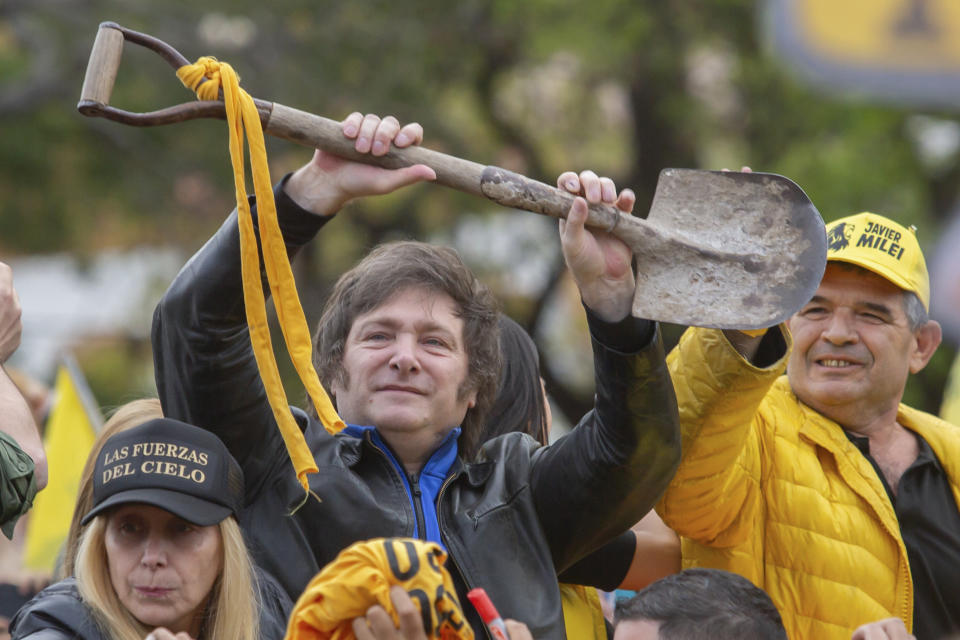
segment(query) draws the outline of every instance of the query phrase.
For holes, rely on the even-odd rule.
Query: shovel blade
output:
[[[637,289],[632,310],[636,316],[679,324],[732,329],[753,329],[771,326],[786,320],[813,296],[825,270],[827,245],[823,220],[806,194],[792,181],[777,174],[703,171],[684,169],[663,169],[647,221],[661,239],[633,248],[638,261]]]

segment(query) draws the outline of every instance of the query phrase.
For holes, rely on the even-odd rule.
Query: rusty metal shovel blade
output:
[[[662,171],[648,219],[629,216],[609,205],[589,205],[588,225],[612,232],[632,248],[637,260],[638,282],[633,307],[633,315],[678,324],[740,329],[764,328],[785,320],[809,299],[818,286],[825,267],[826,240],[823,222],[813,204],[796,184],[781,176],[759,173],[730,173],[674,169]],[[571,194],[498,167],[487,166],[422,147],[393,148],[383,157],[356,153],[352,142],[343,136],[338,122],[277,103],[255,100],[265,133],[361,162],[392,169],[422,163],[434,169],[439,184],[486,198],[499,204],[559,218],[565,218],[574,198]],[[226,118],[222,101],[194,101],[148,113],[126,112],[109,104],[125,41],[154,50],[175,69],[189,61],[168,43],[110,22],[101,23],[87,67],[78,109],[81,113],[137,126],[168,124],[198,118]]]
[[[749,330],[782,322],[813,297],[825,270],[827,245],[823,221],[809,198],[793,181],[776,174],[666,169],[662,170],[646,225],[662,234],[661,241],[645,243],[634,249],[640,256],[633,315],[689,325]]]

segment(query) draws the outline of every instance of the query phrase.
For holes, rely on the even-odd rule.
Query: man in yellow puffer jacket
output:
[[[769,330],[763,338],[734,331],[690,329],[668,359],[679,403],[684,438],[681,466],[657,509],[666,523],[682,535],[684,566],[713,567],[738,572],[772,595],[792,640],[849,640],[860,625],[903,624],[921,640],[937,640],[960,627],[960,428],[900,403],[908,375],[923,369],[941,341],[940,325],[928,319],[929,289],[927,271],[915,232],[877,214],[861,213],[828,225],[828,262],[823,280],[813,299],[782,327]]]

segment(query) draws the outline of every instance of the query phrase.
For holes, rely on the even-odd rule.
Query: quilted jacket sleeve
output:
[[[657,509],[664,521],[679,534],[710,546],[727,547],[743,542],[749,534],[750,526],[762,517],[763,433],[765,426],[758,410],[772,383],[785,371],[787,350],[780,339],[780,357],[770,367],[761,369],[750,364],[735,350],[720,330],[691,328],[684,334],[676,348],[668,355],[668,364],[678,401],[682,436],[682,460],[677,471]]]

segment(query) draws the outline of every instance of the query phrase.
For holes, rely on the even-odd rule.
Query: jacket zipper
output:
[[[412,476],[408,476],[407,479],[410,484],[414,499],[414,508],[415,528],[421,539],[425,540],[426,536],[425,527],[421,524],[424,519],[421,502],[421,492],[416,474]],[[368,444],[382,455],[391,469],[396,470],[389,455],[372,440],[368,432],[364,437]]]
[[[417,473],[407,477],[414,493],[415,517],[417,529],[421,539],[426,539],[425,527],[420,525],[424,518],[422,510],[421,492]],[[440,506],[442,498],[446,489],[459,474],[455,473],[445,479],[437,494],[435,506],[440,536],[445,547],[450,551],[451,548],[444,533],[444,526],[442,510]],[[449,552],[450,562],[460,577],[467,591],[473,588],[468,580],[451,552]],[[390,458],[385,451],[375,444],[367,433],[365,437],[368,443],[384,457],[393,469]],[[484,635],[489,640],[495,640],[484,624]],[[461,608],[473,605],[461,602]],[[466,624],[466,611],[463,618]]]
[[[467,579],[463,571],[458,564],[445,534],[445,528],[443,520],[443,512],[441,506],[442,498],[446,489],[457,476],[456,472],[448,477],[441,486],[438,492],[435,506],[437,515],[439,532],[442,540],[449,553],[450,564],[456,571],[468,592],[472,589],[472,585]],[[483,624],[484,636],[490,640],[494,640],[492,635],[487,626]],[[468,602],[460,602],[462,609],[473,605]],[[466,612],[464,612],[464,620],[467,620]]]
[[[907,627],[912,630],[912,616],[914,607],[912,577],[905,545],[898,527],[892,526],[884,516],[884,510],[875,502],[870,493],[862,490],[855,480],[859,479],[866,482],[853,468],[853,463],[846,457],[841,455],[842,451],[836,448],[832,440],[815,438],[819,433],[810,433],[809,437],[818,445],[832,455],[837,465],[838,472],[850,490],[861,498],[870,506],[872,515],[878,520],[882,527],[898,546],[898,574],[900,581],[904,586],[902,599],[896,598],[901,604],[901,618]],[[888,502],[896,520],[896,515],[892,503],[887,495]],[[864,462],[876,473],[868,461]]]
[[[419,483],[419,474],[408,474],[408,480],[412,491],[415,510],[415,515],[416,529],[420,540],[427,540],[427,534],[425,530],[425,518],[422,507],[422,494]]]

